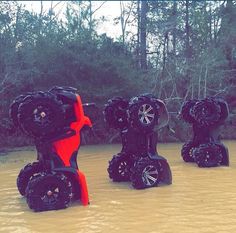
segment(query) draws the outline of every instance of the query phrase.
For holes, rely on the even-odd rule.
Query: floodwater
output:
[[[185,164],[180,157],[181,144],[160,144],[159,153],[168,159],[171,168],[173,177],[173,185],[158,187],[142,190],[136,190],[128,183],[113,183],[109,179],[106,171],[109,159],[120,150],[120,145],[110,145],[88,146],[81,147],[78,160],[80,168],[85,174],[87,178],[91,205],[84,207],[79,202],[73,203],[68,209],[36,213],[29,209],[24,198],[20,196],[15,185],[18,172],[25,164],[34,160],[36,156],[34,150],[15,151],[0,157],[0,232],[9,233],[104,233],[193,233],[223,233],[236,232],[236,141],[228,141],[224,143],[229,147],[231,167],[205,168],[199,168],[194,164]]]

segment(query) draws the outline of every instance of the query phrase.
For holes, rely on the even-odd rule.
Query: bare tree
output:
[[[120,1],[120,19],[122,34],[122,42],[124,46],[126,42],[126,38],[127,26],[129,22],[134,5],[134,1],[131,2],[131,4],[127,5],[122,1]]]

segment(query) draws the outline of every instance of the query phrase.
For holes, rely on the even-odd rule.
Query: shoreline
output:
[[[33,151],[35,150],[35,146],[21,146],[19,147],[8,147],[0,148],[0,156],[5,156],[10,153],[12,152],[23,151]],[[117,145],[121,145],[121,143],[104,143],[100,144],[86,144],[80,145],[80,149],[82,147],[86,147],[93,146],[91,147],[98,146]],[[157,146],[163,144],[183,144],[186,142],[175,142],[171,141],[169,142],[158,142]],[[235,142],[236,144],[236,139],[227,139],[223,140],[220,140],[225,143],[230,142]]]

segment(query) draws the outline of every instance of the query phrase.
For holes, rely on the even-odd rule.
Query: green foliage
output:
[[[100,21],[94,19],[90,3],[85,1],[76,1],[68,2],[65,14],[66,20],[60,21],[52,10],[47,13],[36,14],[25,9],[20,2],[3,1],[0,5],[0,134],[0,146],[24,145],[32,142],[18,131],[13,132],[8,116],[9,105],[15,97],[28,91],[39,90],[46,90],[55,85],[72,86],[78,88],[84,102],[89,101],[97,103],[98,108],[94,117],[96,138],[87,132],[83,132],[83,141],[87,143],[112,141],[114,132],[106,129],[103,121],[102,112],[103,104],[110,98],[114,96],[122,96],[128,98],[143,92],[151,91],[160,98],[164,99],[170,112],[177,113],[184,99],[195,98],[203,98],[210,95],[221,95],[230,102],[235,101],[236,53],[236,34],[235,25],[236,7],[234,1],[190,1],[189,8],[189,40],[190,46],[187,57],[186,48],[187,35],[186,30],[186,1],[148,1],[147,26],[147,34],[148,70],[144,71],[138,67],[139,53],[139,42],[134,31],[125,31],[126,38],[125,43],[122,39],[114,41],[105,34],[99,36],[96,32],[96,27]],[[160,133],[160,137],[163,141],[170,140],[183,140],[187,127],[176,119],[176,114],[172,114],[170,124],[177,133],[173,135],[165,128]],[[128,23],[134,28],[138,21],[138,13],[136,9],[132,9]],[[225,129],[224,134],[227,138],[236,136],[229,123]],[[137,7],[137,3],[130,4],[125,12],[129,12],[130,7]],[[234,105],[229,107],[234,111]]]
[[[66,22],[61,22],[56,19],[52,18],[50,14],[46,15],[40,15],[27,11],[21,6],[15,3],[6,2],[1,6],[0,19],[0,40],[1,48],[0,53],[1,61],[0,65],[1,99],[0,103],[1,111],[0,116],[2,120],[0,131],[2,146],[8,139],[3,138],[11,126],[9,120],[7,123],[9,106],[13,99],[20,94],[28,91],[39,90],[46,90],[55,85],[62,86],[73,86],[79,89],[81,95],[83,100],[96,102],[101,107],[111,97],[115,95],[130,96],[137,94],[141,90],[142,76],[136,68],[132,55],[121,43],[115,42],[104,34],[99,36],[94,29],[95,22],[92,22],[92,28],[85,20],[88,16],[89,12],[87,8],[83,8],[78,11],[68,5],[66,13]],[[104,128],[103,121],[100,116],[98,126],[100,129]],[[16,135],[12,135],[13,140],[19,136],[19,131]],[[26,142],[23,138],[17,145]],[[103,109],[99,109],[101,116]],[[12,12],[8,11],[12,8]]]

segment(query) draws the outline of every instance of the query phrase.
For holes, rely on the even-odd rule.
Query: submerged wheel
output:
[[[181,155],[184,161],[187,162],[193,162],[195,161],[193,155],[193,151],[196,146],[196,144],[192,141],[188,141],[190,142],[185,143],[182,148],[181,153]]]
[[[145,132],[152,131],[157,123],[158,125],[159,113],[158,111],[160,107],[159,103],[155,96],[154,96],[150,94],[145,94],[132,98],[129,103],[129,109],[128,109],[131,125],[134,128]]]
[[[229,166],[229,160],[228,149],[224,144],[220,142],[216,142],[216,145],[218,145],[221,151],[222,155],[222,163],[221,161],[220,165]]]
[[[66,176],[62,174],[46,174],[42,173],[30,181],[27,187],[26,191],[26,195],[27,201],[29,208],[37,212],[42,211],[54,210],[66,208],[69,204],[72,197],[72,187],[71,182],[69,182]]]
[[[129,181],[130,179],[130,170],[131,162],[127,154],[121,153],[118,154],[113,156],[112,160],[110,161],[109,162],[109,166],[107,170],[109,174],[110,179],[111,179],[115,182]]]
[[[127,101],[121,97],[115,97],[111,99],[110,99],[106,105],[105,104],[105,108],[103,112],[105,121],[107,122],[109,126],[118,129],[122,129],[128,126],[128,114],[127,116],[128,101]]]
[[[213,167],[218,166],[222,163],[223,157],[223,155],[221,147],[216,143],[212,142],[213,143],[202,144],[198,147],[193,150],[193,155],[195,159],[195,161],[198,165],[200,167]]]
[[[212,98],[207,98],[196,103],[193,108],[192,110],[193,116],[196,121],[199,124],[204,127],[207,127],[212,126],[218,123],[220,119],[221,113],[221,108],[219,104]]]
[[[54,133],[63,126],[64,111],[62,103],[56,99],[56,98],[53,94],[46,92],[42,92],[26,97],[22,103],[20,104],[19,109],[18,120],[24,131],[32,136],[38,137],[41,136],[50,135]]]
[[[131,178],[132,186],[137,189],[143,189],[152,187],[156,186],[160,183],[161,179],[161,175],[162,171],[161,166],[158,161],[152,160],[150,158],[146,157],[147,158],[142,158],[137,161],[134,166],[131,170]]]
[[[189,123],[194,123],[195,120],[194,119],[191,112],[192,112],[192,109],[195,104],[196,104],[197,100],[193,99],[191,100],[185,101],[182,106],[181,108],[180,115],[182,116],[183,120]]]
[[[19,192],[23,197],[25,194],[26,188],[30,180],[36,175],[41,172],[42,172],[43,168],[41,164],[38,162],[28,163],[23,169],[22,168],[17,178],[17,187]]]

